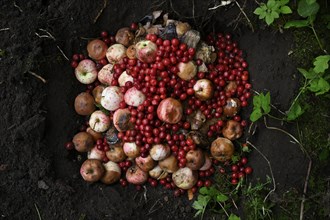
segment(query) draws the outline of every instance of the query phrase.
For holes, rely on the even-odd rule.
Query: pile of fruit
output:
[[[71,63],[78,81],[87,85],[87,90],[76,97],[74,105],[75,110],[79,115],[86,116],[87,122],[73,138],[72,142],[66,144],[67,149],[74,149],[79,152],[87,152],[87,158],[82,165],[80,172],[84,180],[90,182],[100,181],[107,185],[119,181],[121,185],[135,184],[138,190],[148,181],[153,187],[160,184],[168,189],[172,189],[177,196],[188,190],[196,192],[199,187],[212,185],[210,177],[216,172],[218,164],[230,164],[235,148],[232,141],[241,137],[247,122],[239,115],[241,107],[246,107],[251,94],[250,90],[248,66],[238,45],[229,34],[209,34],[203,42],[198,31],[192,29],[188,23],[168,19],[167,15],[162,16],[153,14],[142,21],[120,29],[114,36],[110,36],[107,32],[103,31],[100,38],[90,41],[87,46],[88,56],[75,54]],[[232,164],[231,182],[236,185],[239,179],[252,172],[252,168],[244,167],[247,162],[247,158],[242,158],[238,165]],[[226,172],[221,165],[220,172]]]

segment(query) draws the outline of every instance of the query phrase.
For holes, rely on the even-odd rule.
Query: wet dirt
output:
[[[73,102],[76,95],[85,89],[75,79],[72,69],[58,48],[70,58],[74,52],[85,52],[87,38],[96,38],[101,30],[106,30],[113,34],[118,29],[140,19],[146,14],[157,8],[170,11],[173,17],[180,17],[177,13],[185,16],[180,18],[200,28],[205,24],[202,30],[204,34],[213,29],[219,32],[230,32],[245,52],[249,65],[250,79],[255,91],[270,91],[276,107],[282,110],[286,110],[298,87],[298,81],[295,76],[295,66],[288,54],[293,45],[293,40],[290,32],[281,33],[259,26],[254,33],[245,23],[244,16],[240,18],[236,29],[234,20],[241,11],[234,5],[213,10],[207,10],[214,5],[201,1],[194,6],[191,1],[181,1],[177,3],[154,1],[151,5],[150,1],[109,1],[94,24],[94,20],[103,6],[103,1],[72,0],[54,1],[45,0],[39,1],[35,0],[27,1],[16,1],[1,1],[0,6],[1,51],[0,62],[1,71],[0,82],[0,219],[38,219],[38,211],[42,219],[191,219],[195,213],[186,197],[175,198],[172,192],[159,188],[146,187],[146,191],[138,192],[131,186],[123,188],[118,184],[107,186],[99,183],[89,184],[83,181],[79,174],[79,169],[82,161],[77,160],[76,155],[65,150],[64,145],[77,131],[84,119],[76,115],[73,108]],[[298,146],[290,142],[290,138],[282,133],[266,129],[261,121],[251,141],[270,159],[277,185],[277,193],[289,186],[302,191],[307,164]],[[263,178],[270,173],[268,165],[261,155],[254,151],[249,158],[254,170],[251,179]],[[255,4],[247,5],[246,11],[250,16]],[[46,79],[46,84],[30,73],[35,73]],[[207,23],[202,17],[213,15],[212,19]],[[195,19],[189,19],[195,7]],[[245,109],[246,117],[252,107]],[[274,122],[270,120],[269,124],[280,126]],[[294,130],[289,124],[285,129]],[[47,33],[51,33],[53,40]]]

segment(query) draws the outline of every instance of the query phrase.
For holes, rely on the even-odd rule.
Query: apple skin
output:
[[[111,85],[112,82],[114,78],[113,66],[112,64],[108,64],[104,66],[103,66],[101,70],[98,73],[98,80],[103,84],[107,85]]]
[[[125,71],[119,76],[118,80],[119,86],[125,86],[126,82],[132,82],[132,83],[134,82],[134,78]]]
[[[110,111],[114,111],[118,109],[119,107],[120,102],[124,100],[124,96],[120,90],[120,88],[116,86],[111,86],[107,87],[103,90],[101,100],[101,105],[106,109]]]
[[[115,64],[113,63],[118,63],[120,61],[125,57],[126,57],[126,47],[121,44],[113,44],[113,45],[109,47],[106,53],[106,56],[109,62],[110,63]]]
[[[138,42],[135,46],[136,53],[136,57],[142,62],[146,63],[150,63],[154,62],[156,58],[157,46],[156,44],[151,41],[147,40],[145,40]]]
[[[75,75],[78,81],[83,84],[89,84],[93,83],[96,79],[98,74],[96,67],[96,65],[93,60],[87,59],[83,59],[85,60],[80,61],[78,65],[75,69]]]
[[[200,79],[199,78],[193,87],[194,91],[195,91],[195,95],[199,100],[204,101],[205,101],[212,98],[213,96],[214,91],[214,87],[211,81],[207,79]]]
[[[179,72],[177,74],[180,78],[186,81],[188,81],[194,77],[197,73],[197,67],[195,63],[191,61],[190,61],[186,63],[182,62],[178,63],[177,68],[178,66]]]
[[[105,169],[105,173],[101,179],[100,179],[102,183],[107,184],[112,184],[116,182],[120,179],[121,174],[121,170],[118,164],[114,162],[110,161],[106,162],[108,163],[103,164],[103,165]]]
[[[100,180],[104,173],[104,168],[101,162],[101,161],[94,159],[87,159],[82,165],[80,171],[80,173],[84,180],[88,182],[95,182],[99,180]]]
[[[124,96],[125,103],[128,105],[136,107],[143,103],[145,101],[146,97],[142,92],[134,87],[130,87],[126,92]]]
[[[96,110],[98,111],[93,112],[91,116],[90,117],[89,124],[92,129],[96,132],[100,132],[100,133],[104,132],[109,129],[110,125],[110,119],[105,113],[100,110]]]
[[[160,120],[170,124],[175,124],[179,122],[182,118],[183,114],[183,108],[181,102],[173,98],[167,98],[163,100],[162,100],[158,106],[157,111],[157,115]]]

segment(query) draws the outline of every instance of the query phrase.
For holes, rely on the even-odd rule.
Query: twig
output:
[[[96,22],[102,13],[103,11],[106,7],[108,3],[108,0],[104,0],[103,6],[96,16],[93,21],[93,23],[97,23]]]
[[[39,28],[39,30],[44,32],[48,35],[44,35],[42,36],[47,36],[55,41],[56,41],[56,39],[51,33],[44,29]]]
[[[145,185],[143,186],[144,190],[143,196],[145,200],[146,203],[147,201],[147,189]]]
[[[4,28],[0,29],[0,31],[7,31],[11,29],[9,28]]]
[[[229,216],[229,215],[226,210],[221,203],[222,202],[218,202],[218,203],[221,207],[225,213],[228,218]]]
[[[247,20],[249,24],[250,28],[251,26],[252,32],[254,32],[254,28],[250,20],[246,14],[243,9],[237,1],[235,1],[236,4],[244,16]]]
[[[42,77],[35,73],[31,71],[28,71],[28,73],[34,76],[39,79],[44,83],[47,83],[47,81]]]
[[[304,185],[303,195],[301,203],[300,212],[300,220],[303,220],[304,212],[304,204],[306,199],[306,195],[308,184],[310,174],[312,165],[312,161],[309,157],[309,163],[306,177]]]
[[[69,59],[65,54],[61,48],[57,45],[58,46],[56,46],[64,58],[68,61],[69,61]]]
[[[293,135],[286,131],[282,129],[276,127],[272,127],[267,125],[266,117],[264,117],[264,123],[267,129],[276,130],[281,132],[287,135],[291,138],[293,139],[293,141],[299,145],[302,152],[305,153],[306,153],[306,151],[300,141],[295,137]]]
[[[153,209],[160,200],[159,198],[151,207],[148,212],[147,215],[149,215],[158,210],[160,208]]]
[[[36,202],[34,205],[38,215],[39,220],[42,220],[39,210],[36,204]]]
[[[220,4],[215,6],[211,8],[208,8],[208,10],[215,10],[219,8],[220,7],[226,6],[232,3],[234,1],[232,0],[229,0],[225,1],[221,1]]]
[[[271,189],[265,197],[263,201],[264,202],[266,201],[271,194],[271,193],[275,192],[276,188],[276,184],[272,169],[271,164],[267,157],[255,146],[250,142],[248,140],[246,143],[250,145],[252,147],[265,159],[268,164],[270,171],[271,176],[273,184],[273,189]]]
[[[16,1],[14,1],[14,7],[17,8],[22,14],[23,10],[16,4]]]

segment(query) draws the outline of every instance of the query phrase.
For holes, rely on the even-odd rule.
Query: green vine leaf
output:
[[[306,69],[298,68],[297,68],[300,73],[307,79],[312,79],[316,77],[317,77],[317,75],[313,69],[310,69],[310,71],[304,70]]]
[[[292,11],[289,6],[283,6],[280,8],[280,12],[283,14],[291,14],[292,12]]]
[[[313,64],[314,64],[314,69],[312,69],[316,72],[314,73],[322,73],[327,69],[329,68],[328,62],[330,61],[330,55],[322,55],[317,57],[316,58]]]
[[[287,120],[290,121],[294,120],[304,113],[304,111],[298,102],[295,102],[293,106],[292,106],[290,110],[287,114]]]
[[[261,106],[265,114],[268,114],[269,113],[271,109],[270,104],[270,94],[268,91],[267,94],[264,96],[262,93],[261,100]]]
[[[324,79],[321,77],[313,80],[312,80],[308,88],[309,90],[313,92],[317,95],[320,95],[325,93],[329,91],[330,90],[330,86],[328,82]]]
[[[262,113],[260,108],[256,109],[254,109],[251,114],[250,116],[250,120],[253,122],[254,122],[261,118],[263,114]]]
[[[236,215],[231,213],[231,214],[228,219],[229,220],[240,220],[240,217],[236,216]]]
[[[316,15],[319,10],[320,6],[319,5],[316,1],[310,4],[308,4],[307,0],[300,0],[298,4],[298,10],[297,8],[298,13],[300,16],[305,18],[310,16],[312,15]]]
[[[309,25],[309,21],[307,20],[294,20],[286,22],[286,24],[284,26],[285,30],[286,29],[293,27],[297,28],[306,27]]]

